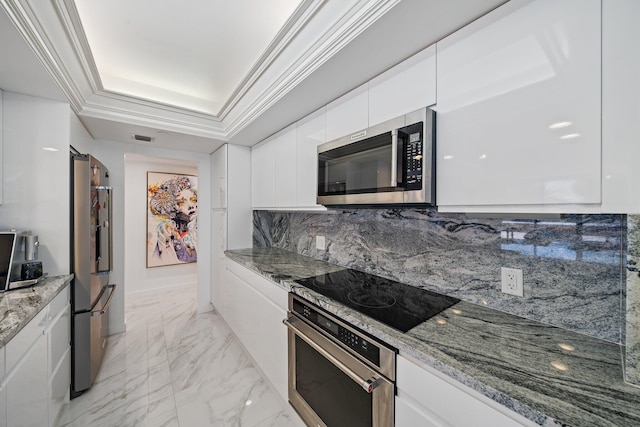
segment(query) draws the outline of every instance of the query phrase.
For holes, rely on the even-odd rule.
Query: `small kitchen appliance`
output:
[[[323,144],[318,147],[318,174],[317,203],[328,206],[374,206],[385,205],[422,206],[435,205],[435,112],[427,107]]]
[[[0,292],[28,287],[37,284],[40,279],[46,277],[46,273],[43,273],[42,262],[38,261],[38,249],[39,243],[38,236],[34,235],[29,232],[20,232],[13,230],[6,232],[0,232]]]

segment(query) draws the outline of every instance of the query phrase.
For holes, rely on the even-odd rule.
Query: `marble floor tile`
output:
[[[195,306],[196,288],[182,288],[178,290],[167,290],[151,296],[135,295],[127,298],[126,306],[127,332],[109,337],[108,348],[94,386],[87,392],[65,405],[57,423],[57,427],[100,427],[125,426],[140,427],[265,426],[290,427],[303,425],[295,413],[277,394],[254,366],[242,347],[216,312],[197,313]]]

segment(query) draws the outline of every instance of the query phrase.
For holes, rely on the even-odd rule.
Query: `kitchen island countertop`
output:
[[[62,275],[60,276],[48,277],[44,279],[36,285],[27,288],[12,290],[4,293],[0,293],[0,348],[4,347],[19,331],[58,295],[73,278],[73,275]]]
[[[396,330],[298,284],[294,281],[345,268],[279,249],[271,248],[234,250],[225,252],[228,258],[268,278],[286,290],[293,292],[326,309],[372,335],[397,348],[400,354],[439,371],[518,413],[540,425],[597,426],[640,426],[640,389],[627,384],[623,381],[622,346],[482,306],[462,301],[405,333]]]

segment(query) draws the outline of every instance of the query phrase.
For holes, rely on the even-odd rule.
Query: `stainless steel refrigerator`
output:
[[[72,341],[71,398],[76,397],[92,386],[98,373],[106,347],[108,332],[108,308],[117,286],[109,283],[109,274],[112,268],[112,231],[111,227],[112,209],[112,190],[109,186],[109,172],[103,164],[90,155],[71,154],[71,271],[74,275],[72,286],[72,318],[71,333]]]

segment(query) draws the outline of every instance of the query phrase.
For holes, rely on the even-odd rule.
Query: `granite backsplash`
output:
[[[556,219],[523,219],[477,218],[468,215],[439,213],[434,209],[356,209],[312,213],[304,212],[254,211],[253,247],[275,247],[450,295],[464,300],[616,343],[625,343],[625,323],[637,319],[626,309],[627,263],[627,215],[564,215]],[[524,297],[511,296],[500,292],[500,267],[522,268],[524,279]],[[316,250],[316,235],[326,236],[326,250]]]

